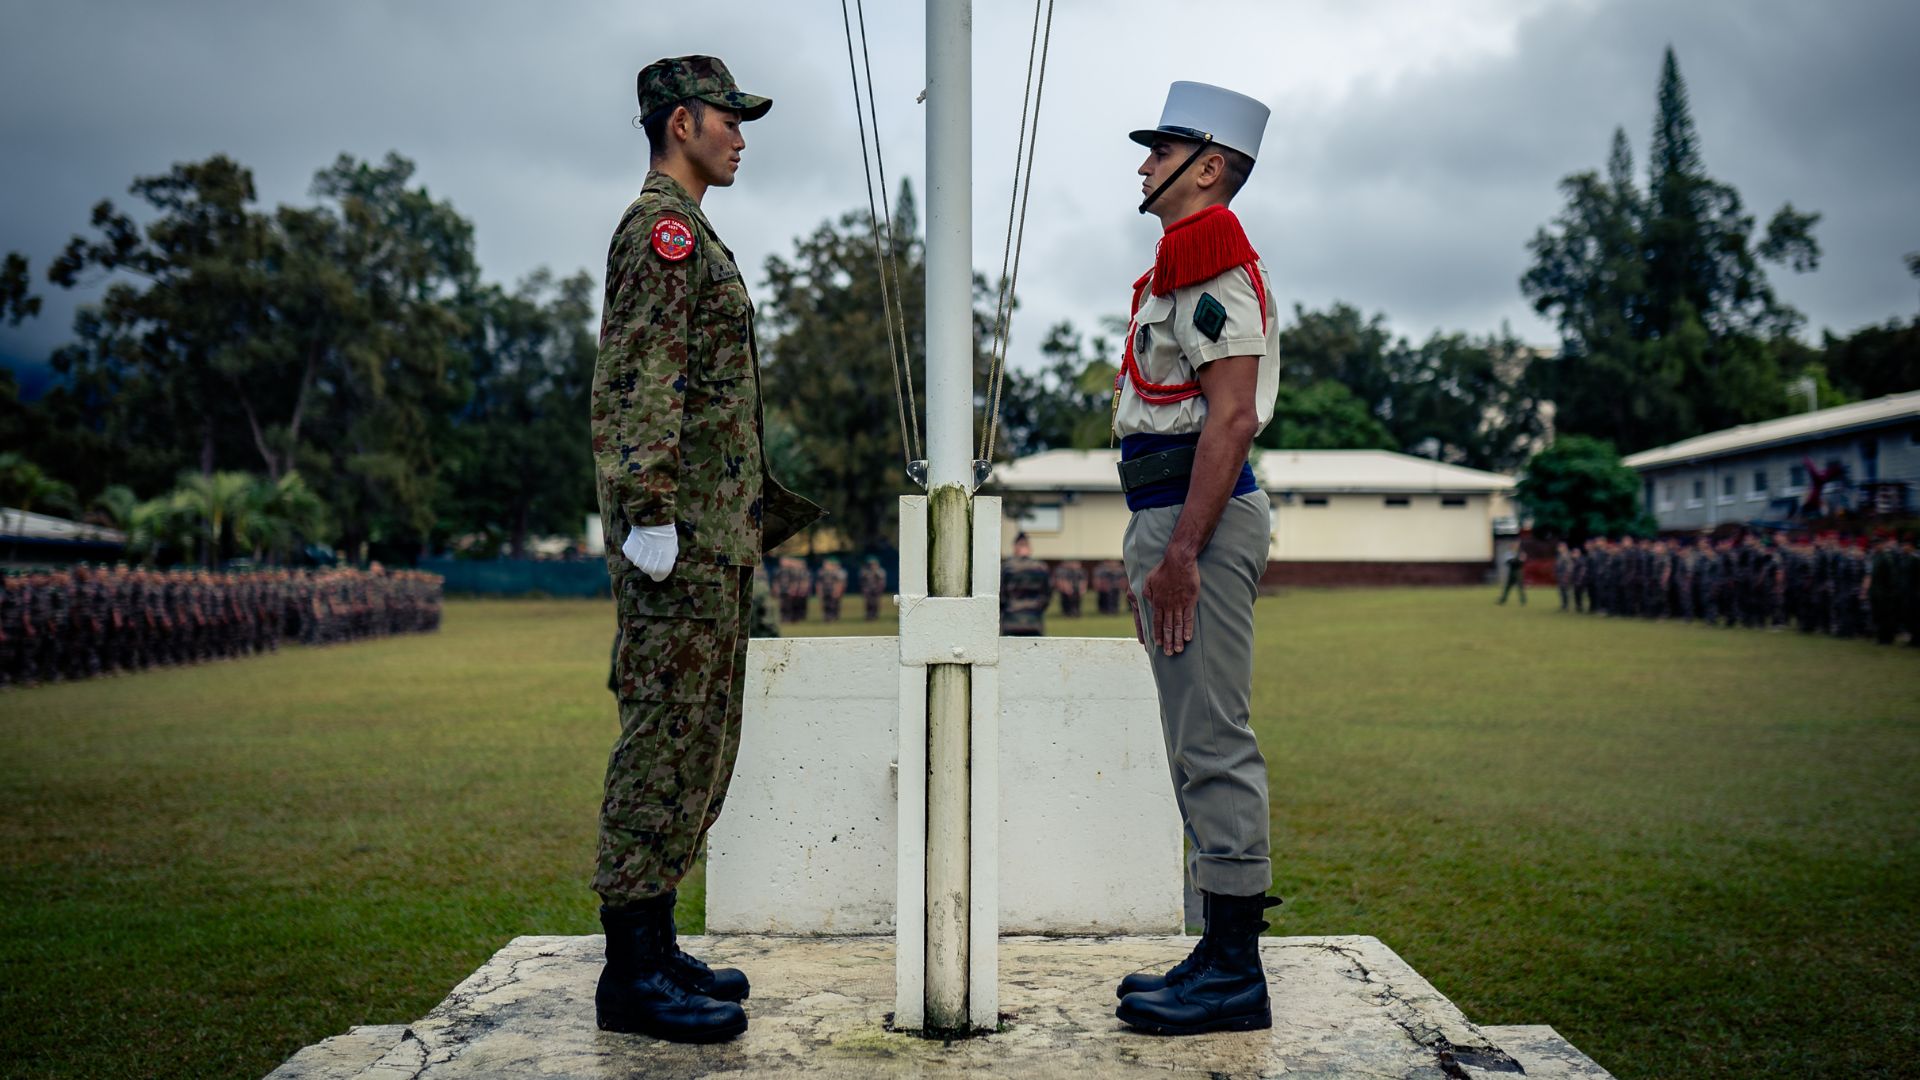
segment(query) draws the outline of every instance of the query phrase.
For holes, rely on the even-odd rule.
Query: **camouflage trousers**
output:
[[[652,898],[675,888],[691,867],[722,807],[739,748],[752,597],[751,568],[681,565],[662,583],[632,572],[614,580],[618,622],[609,685],[618,698],[620,732],[607,764],[593,889],[610,906]]]

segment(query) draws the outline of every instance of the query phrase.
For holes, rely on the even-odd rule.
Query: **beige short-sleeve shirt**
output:
[[[1280,321],[1272,284],[1263,263],[1255,262],[1262,288],[1257,291],[1247,268],[1236,267],[1204,282],[1176,289],[1168,296],[1154,296],[1150,279],[1128,327],[1141,377],[1151,384],[1176,385],[1196,382],[1199,367],[1227,356],[1260,356],[1256,396],[1257,419],[1263,430],[1273,415],[1280,377],[1279,339]],[[1197,433],[1204,427],[1207,408],[1204,395],[1165,405],[1152,405],[1141,399],[1130,379],[1123,378],[1114,420],[1116,435]],[[1207,295],[1222,306],[1226,316],[1216,337],[1206,334],[1194,318]]]

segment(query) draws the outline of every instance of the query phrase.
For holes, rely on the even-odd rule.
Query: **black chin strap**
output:
[[[1178,168],[1139,205],[1138,212],[1142,214],[1147,213],[1150,206],[1197,161],[1198,157],[1207,149],[1214,139],[1209,132],[1182,165]]]

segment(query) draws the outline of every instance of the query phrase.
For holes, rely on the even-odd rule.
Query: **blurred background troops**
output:
[[[830,557],[825,561],[818,574],[817,589],[820,598],[823,622],[837,622],[840,616],[842,600],[847,591],[849,576],[836,558]]]
[[[1045,564],[1031,556],[1031,543],[1024,532],[1015,537],[1013,554],[1003,561],[1001,576],[1001,635],[1006,636],[1040,636],[1044,634],[1044,615],[1051,598],[1051,576]]]
[[[1571,592],[1577,611],[1581,589],[1587,590],[1587,612],[1609,615],[1636,614],[1645,618],[1699,618],[1705,625],[1769,629],[1797,626],[1804,633],[1822,632],[1838,637],[1870,636],[1889,644],[1906,632],[1910,644],[1920,645],[1920,558],[1912,541],[1884,537],[1870,545],[1824,536],[1808,541],[1776,541],[1750,536],[1741,540],[1647,541],[1592,539],[1583,550],[1564,550],[1555,557],[1555,573],[1564,597]]]
[[[1909,595],[1914,587],[1912,580],[1913,560],[1903,554],[1900,545],[1889,537],[1874,545],[1868,565],[1865,591],[1867,605],[1872,614],[1874,637],[1878,644],[1892,644],[1900,629],[1903,615],[1907,614]]]
[[[1561,591],[1561,611],[1566,611],[1570,602],[1574,611],[1586,611],[1584,591],[1586,584],[1586,557],[1579,552],[1574,552],[1564,540],[1553,551],[1553,578]]]
[[[755,564],[752,580],[749,619],[749,637],[776,638],[780,636],[778,625],[773,617],[772,604],[772,589],[764,561]]]
[[[1096,594],[1099,614],[1116,615],[1120,613],[1122,596],[1127,592],[1127,581],[1124,565],[1118,560],[1109,559],[1096,564],[1092,577],[1092,586]]]
[[[283,635],[294,631],[313,644],[438,628],[443,584],[438,575],[414,571],[340,570],[305,573],[276,570],[231,573],[81,566],[66,570],[9,575],[0,594],[0,685],[35,684],[276,651]]]
[[[876,621],[879,616],[888,581],[887,574],[877,557],[867,556],[860,571],[859,582],[860,591],[865,603],[865,617],[867,621]]]
[[[1497,603],[1502,605],[1506,603],[1509,593],[1517,587],[1519,592],[1519,602],[1523,607],[1526,603],[1526,592],[1524,578],[1526,559],[1520,547],[1517,544],[1506,560],[1505,584]]]
[[[784,556],[779,559],[772,584],[774,595],[779,602],[780,620],[784,623],[800,622],[805,620],[808,599],[812,592],[812,575],[803,560],[792,556]]]
[[[1065,561],[1055,566],[1052,575],[1052,588],[1059,596],[1062,617],[1077,618],[1081,616],[1083,597],[1088,584],[1087,574],[1082,563],[1078,561]]]

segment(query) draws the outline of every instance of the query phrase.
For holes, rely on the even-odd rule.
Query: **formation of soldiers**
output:
[[[864,601],[864,614],[867,621],[878,621],[888,584],[887,572],[876,556],[866,556],[856,579],[836,557],[826,558],[817,572],[810,569],[805,560],[794,556],[782,556],[771,577],[770,592],[778,607],[779,621],[787,624],[806,620],[811,599],[819,597],[822,620],[829,622],[836,621],[841,617],[844,599],[855,585]]]
[[[0,577],[0,686],[31,685],[274,652],[285,638],[319,645],[438,628],[441,616],[442,578],[419,571],[356,570],[216,572],[194,569],[160,570],[120,566],[28,571]]]
[[[1750,536],[1739,540],[1592,540],[1581,550],[1561,544],[1554,562],[1562,609],[1610,615],[1699,620],[1708,625],[1754,628],[1797,626],[1801,631],[1843,637],[1870,636],[1889,644],[1905,631],[1911,644],[1920,645],[1920,557],[1912,542],[1885,538],[1869,545],[1831,537],[1776,543]]]

